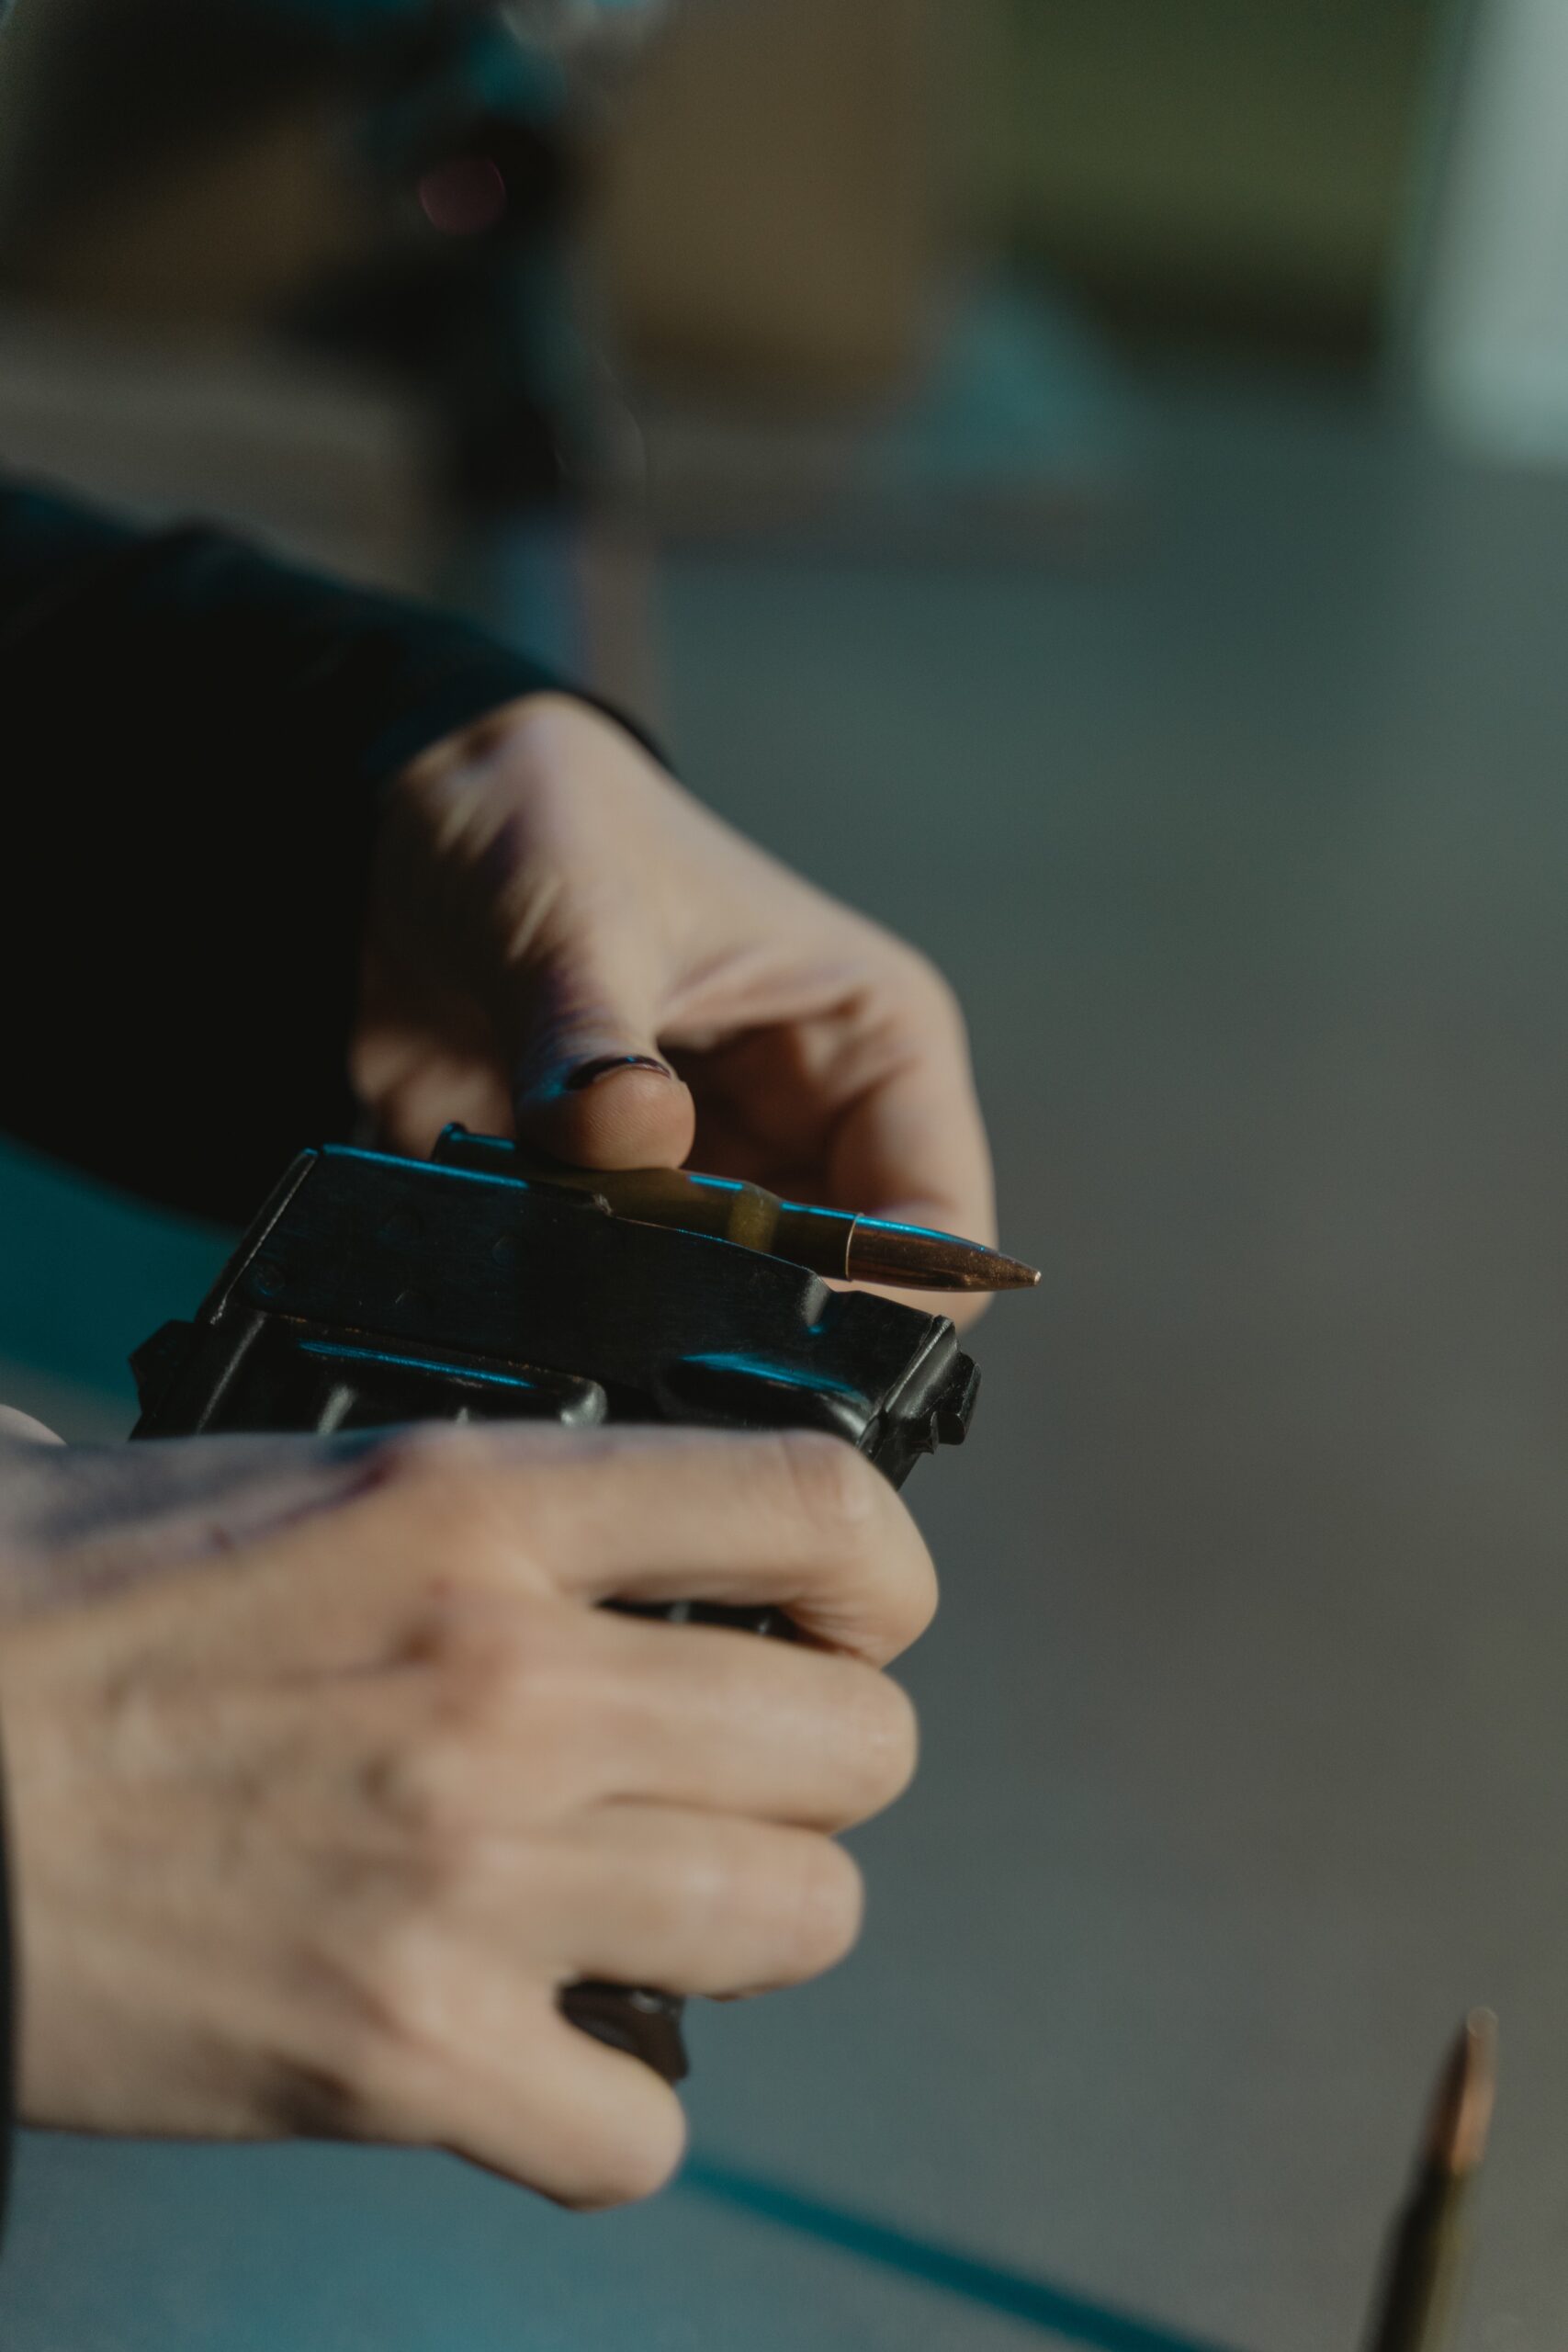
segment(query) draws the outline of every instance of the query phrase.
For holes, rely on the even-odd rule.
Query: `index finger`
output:
[[[931,1226],[990,1244],[997,1239],[992,1162],[973,1080],[965,1028],[958,1005],[940,976],[913,958],[908,970],[880,1013],[884,1033],[876,1054],[844,1057],[858,1082],[837,1104],[827,1170],[834,1199],[872,1215]]]
[[[487,1580],[545,1575],[557,1590],[593,1603],[615,1599],[660,1604],[688,1600],[784,1608],[807,1634],[881,1666],[918,1638],[935,1611],[935,1574],[928,1550],[906,1507],[880,1472],[840,1438],[803,1431],[749,1434],[661,1428],[627,1428],[532,1434],[513,1451],[503,1439],[418,1449],[412,1480],[395,1481],[385,1535],[406,1559],[437,1550]]]
[[[547,1543],[557,1583],[589,1599],[666,1602],[686,1600],[781,1607],[807,1633],[840,1649],[884,1665],[915,1641],[935,1613],[936,1577],[929,1552],[905,1504],[882,1475],[842,1440],[815,1432],[785,1431],[764,1435],[678,1430],[604,1432],[582,1453],[564,1453],[543,1515],[534,1517],[533,1544]]]

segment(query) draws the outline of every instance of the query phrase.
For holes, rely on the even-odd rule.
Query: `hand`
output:
[[[327,1438],[254,1435],[113,1445],[66,1445],[52,1430],[12,1408],[0,1407],[0,1620],[29,1609],[54,1607],[188,1563],[220,1555],[356,1495],[376,1474],[373,1455],[385,1432],[340,1433]]]
[[[355,1081],[395,1148],[423,1154],[449,1118],[486,1133],[519,1133],[580,1166],[692,1165],[761,1182],[788,1196],[995,1239],[991,1174],[960,1014],[946,984],[915,951],[785,870],[698,805],[607,718],[561,696],[535,696],[511,706],[424,755],[391,789],[371,885],[364,992],[354,1051]],[[983,1302],[969,1299],[946,1308],[968,1316]]]
[[[684,2128],[673,2092],[640,2063],[597,2044],[558,2015],[557,1989],[584,1975],[712,1995],[791,1983],[832,1964],[855,1939],[860,1882],[831,1834],[892,1800],[913,1767],[912,1714],[879,1667],[920,1632],[933,1606],[931,1567],[913,1524],[880,1475],[836,1439],[630,1430],[468,1431],[429,1428],[361,1447],[353,1490],[210,1562],[101,1589],[113,1539],[97,1529],[90,1594],[0,1618],[0,1722],[5,1728],[21,1981],[20,2106],[32,2122],[81,2130],[237,2138],[306,2133],[446,2146],[573,2206],[599,2206],[651,2191],[678,2161]],[[598,1601],[689,1597],[787,1603],[808,1639],[800,1645],[604,1612]],[[80,1586],[68,1534],[53,1555],[61,1592]]]

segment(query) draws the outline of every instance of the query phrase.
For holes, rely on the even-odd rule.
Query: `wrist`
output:
[[[459,771],[485,764],[521,730],[526,729],[532,718],[541,709],[582,707],[572,695],[552,689],[539,689],[496,706],[423,750],[398,773],[395,783],[416,789],[440,786]]]
[[[393,786],[415,792],[436,791],[471,774],[490,769],[502,756],[524,763],[536,756],[552,763],[571,759],[574,737],[590,741],[607,733],[621,737],[663,769],[669,765],[660,746],[630,716],[590,695],[553,685],[534,690],[496,706],[427,747],[398,771]]]

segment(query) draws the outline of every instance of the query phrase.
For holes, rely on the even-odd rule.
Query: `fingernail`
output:
[[[673,1072],[660,1060],[645,1055],[629,1054],[603,1057],[581,1064],[567,1076],[563,1083],[568,1091],[585,1091],[608,1075],[626,1068],[648,1069],[666,1078],[673,1078]]]

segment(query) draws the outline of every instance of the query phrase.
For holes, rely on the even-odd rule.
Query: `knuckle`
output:
[[[459,1832],[467,1811],[466,1799],[469,1777],[467,1754],[451,1737],[435,1735],[394,1745],[367,1764],[364,1778],[367,1795],[375,1813],[397,1831],[415,1853],[427,1847],[438,1855]]]
[[[656,1978],[661,1962],[653,1955],[703,1950],[741,1924],[755,1933],[769,1917],[769,1891],[749,1840],[718,1817],[661,1823],[658,1834],[635,1857],[617,1851],[613,1865],[615,1905],[634,1933],[637,1947],[647,1951]]]
[[[650,2079],[648,2085],[637,2084],[637,2102],[634,2112],[627,2101],[615,2120],[615,2130],[606,2130],[576,2146],[550,2194],[556,2202],[572,2211],[591,2212],[641,2200],[665,2188],[680,2165],[686,2143],[686,2121],[678,2098],[666,2086]]]
[[[505,1478],[503,1460],[482,1430],[433,1422],[393,1431],[384,1442],[374,1458],[374,1484],[404,1540],[429,1555],[431,1565],[478,1582],[489,1569],[520,1561],[524,1551],[514,1481]]]
[[[415,1637],[414,1653],[427,1674],[432,1718],[436,1724],[480,1737],[493,1736],[538,1712],[570,1666],[569,1641],[577,1625],[534,1595],[522,1596],[459,1582],[431,1593]]]
[[[712,1907],[713,1931],[739,1928],[756,1954],[765,1980],[784,1984],[814,1976],[841,1959],[858,1935],[863,1905],[861,1873],[850,1856],[826,1836],[806,1831],[781,1831],[735,1850],[704,1884],[702,1900]]]
[[[373,2049],[370,2037],[355,2033],[340,2025],[330,2047],[318,2052],[280,2055],[263,2091],[264,2126],[269,2136],[326,2140],[359,2140],[384,2135],[388,2114],[378,2042]]]
[[[944,973],[930,957],[917,948],[906,947],[901,951],[907,994],[919,1006],[922,1022],[942,1025],[962,1039],[966,1034],[965,1017],[958,995]]]
[[[407,2054],[446,2052],[460,2042],[461,2028],[445,1926],[454,1890],[466,1876],[463,1860],[443,1854],[410,1872],[405,1894],[378,1928],[364,1935],[353,1963],[360,2052],[374,2081],[383,2077],[388,2062]]]
[[[434,1664],[436,1719],[457,1732],[485,1743],[516,1721],[536,1714],[547,1701],[553,1683],[543,1628],[522,1629],[496,1622],[495,1613],[477,1598],[460,1608],[441,1639],[441,1653]]]
[[[470,1579],[460,1570],[431,1588],[418,1626],[413,1654],[432,1675],[438,1694],[455,1714],[461,1712],[465,1700],[474,1702],[505,1673],[521,1666],[542,1633],[533,1599],[499,1591],[481,1581]]]
[[[374,1919],[344,1917],[321,1925],[302,1951],[292,2005],[292,2032],[298,2045],[279,2064],[271,2095],[277,2118],[330,2136],[394,2136],[412,2083],[434,2057],[443,2060],[456,2044],[457,2031],[446,1943],[424,1908],[400,1902]]]
[[[918,1717],[912,1702],[902,1687],[883,1675],[867,1674],[852,1744],[854,1810],[850,1818],[862,1818],[891,1804],[907,1790],[915,1774],[919,1750]]]
[[[857,1548],[868,1539],[879,1515],[881,1478],[869,1463],[840,1438],[815,1431],[784,1431],[773,1440],[791,1498],[817,1534],[840,1548]]]
[[[658,1939],[690,1936],[705,1939],[747,1896],[745,1875],[728,1843],[703,1824],[674,1842],[673,1849],[661,1856],[649,1853],[645,1887],[649,1928]]]
[[[478,1452],[473,1431],[460,1425],[427,1421],[392,1429],[376,1441],[372,1460],[377,1483],[384,1488],[394,1488],[404,1501],[411,1493],[446,1492],[449,1485],[459,1481],[476,1466]]]
[[[573,1744],[573,1735],[592,1710],[572,1641],[578,1627],[547,1623],[543,1617],[525,1627],[492,1628],[486,1645],[452,1661],[440,1677],[437,1714],[480,1756],[504,1756],[536,1767],[549,1756]]]
[[[940,1598],[936,1567],[922,1542],[899,1579],[892,1614],[895,1656],[913,1644],[927,1631],[936,1613]]]
[[[422,1645],[427,1677],[426,1700],[377,1770],[382,1799],[412,1826],[457,1831],[483,1814],[506,1817],[535,1810],[594,1781],[602,1772],[600,1751],[614,1730],[615,1702],[584,1659],[581,1619],[529,1605],[525,1616],[491,1596],[457,1595],[437,1609]]]
[[[825,1838],[801,1833],[792,1876],[779,1872],[780,1893],[783,1899],[781,1959],[792,1974],[809,1977],[833,1965],[850,1951],[858,1937],[863,1912],[863,1883],[858,1866],[843,1848]]]
[[[873,925],[876,947],[875,965],[892,1005],[906,1024],[913,1018],[923,1030],[932,1021],[954,1023],[962,1028],[963,1015],[956,993],[941,967],[922,949],[897,933]]]

